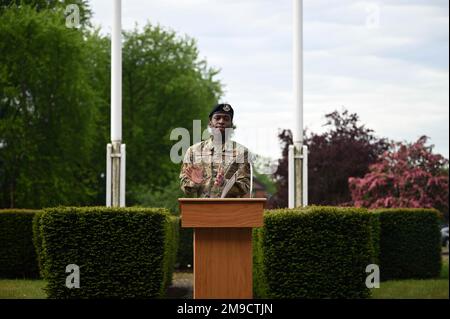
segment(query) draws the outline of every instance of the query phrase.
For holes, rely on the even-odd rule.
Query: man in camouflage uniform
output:
[[[189,147],[185,155],[182,166],[180,176],[180,182],[182,191],[187,195],[193,197],[199,197],[220,198],[223,190],[229,180],[236,180],[233,185],[225,195],[224,197],[242,197],[249,193],[250,183],[250,171],[249,154],[248,149],[234,141],[228,139],[233,126],[233,118],[234,112],[232,108],[229,104],[217,104],[209,115],[209,128],[212,134],[208,139]]]

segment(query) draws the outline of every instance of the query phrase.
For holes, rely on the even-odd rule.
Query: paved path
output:
[[[174,272],[172,281],[172,285],[168,288],[167,293],[167,298],[188,299],[192,299],[193,285],[193,276],[192,272]]]

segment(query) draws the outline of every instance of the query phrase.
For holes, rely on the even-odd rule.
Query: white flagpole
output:
[[[121,0],[113,0],[113,18],[111,42],[111,133],[111,144],[108,144],[107,149],[110,155],[108,159],[107,184],[107,197],[106,202],[107,206],[120,207],[125,207],[125,145],[122,145],[122,67],[121,14]]]
[[[122,58],[121,35],[121,0],[114,0],[113,7],[112,41],[111,46],[111,142],[121,142],[122,138]]]
[[[293,81],[295,126],[293,132],[293,147],[289,147],[288,188],[289,199],[288,206],[290,208],[307,205],[307,148],[303,144],[303,0],[292,0],[293,8]]]
[[[303,0],[293,0],[293,9],[294,13],[293,22],[293,74],[293,83],[295,107],[295,129],[293,133],[294,144],[297,148],[301,148],[303,143],[303,12]]]

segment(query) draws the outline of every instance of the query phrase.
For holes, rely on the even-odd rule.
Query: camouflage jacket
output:
[[[236,181],[225,197],[241,197],[249,193],[250,185],[250,167],[248,149],[236,142],[230,140],[223,144],[214,142],[213,135],[208,139],[189,147],[185,155],[181,169],[180,176],[180,185],[183,192],[187,195],[193,197],[204,197],[217,198],[221,197],[222,191],[227,182],[232,176],[236,174]],[[194,166],[201,167],[203,171],[203,183],[197,184],[190,180],[187,176],[185,172],[189,166]],[[221,167],[225,173],[222,185],[214,185],[218,172]]]

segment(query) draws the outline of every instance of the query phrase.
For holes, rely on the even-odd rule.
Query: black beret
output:
[[[233,119],[234,111],[230,104],[217,104],[210,113],[209,116],[210,119],[215,113],[223,113],[228,114],[232,117],[230,118]]]

